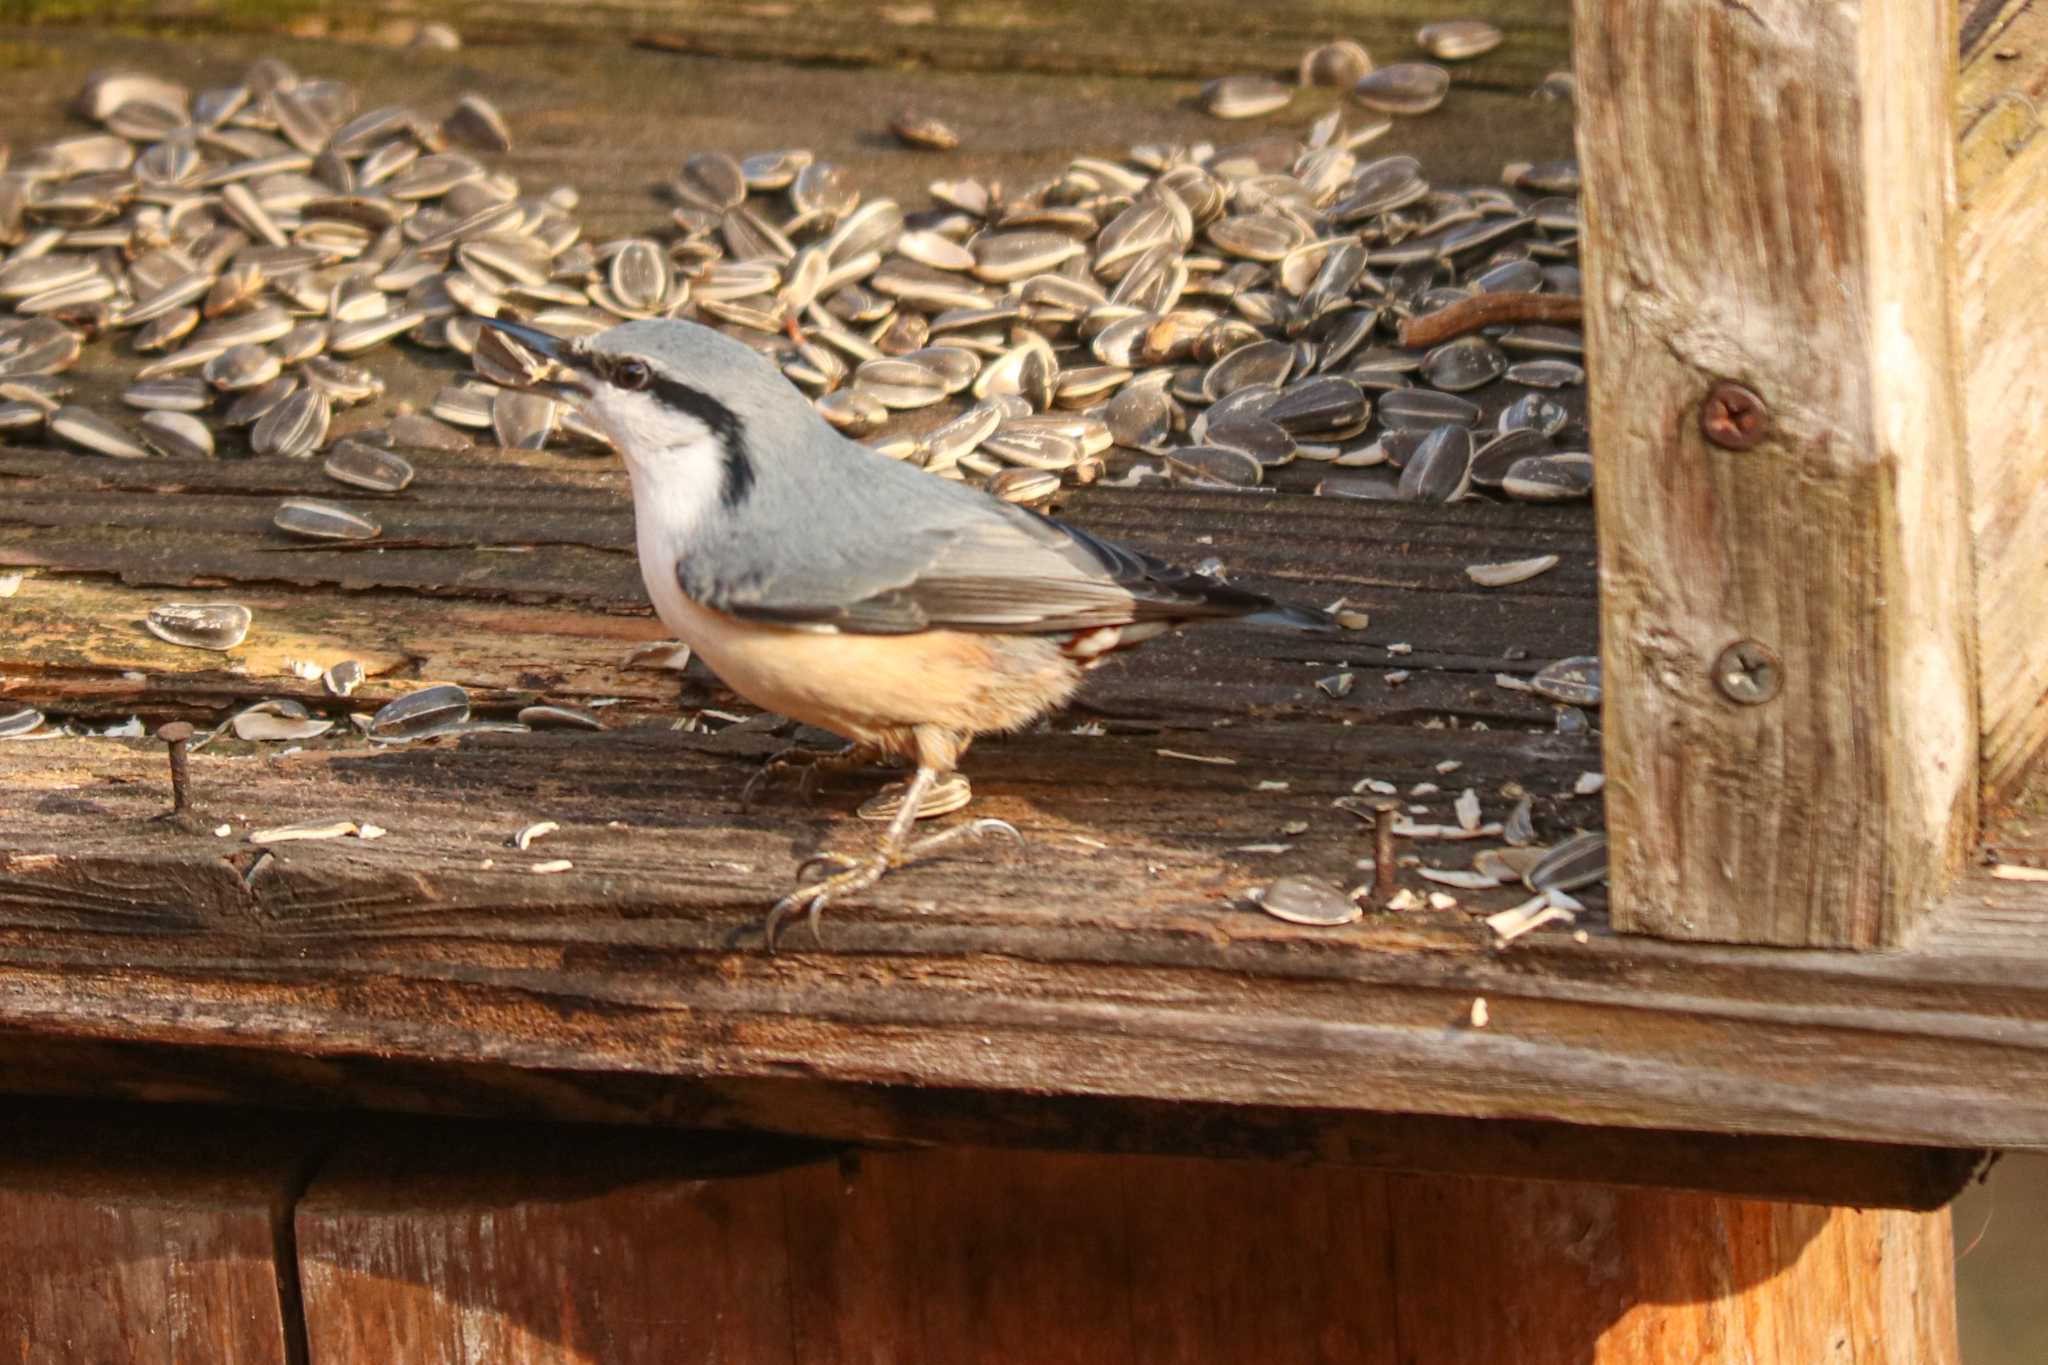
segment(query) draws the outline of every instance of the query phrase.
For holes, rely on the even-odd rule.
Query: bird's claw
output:
[[[815,797],[822,773],[864,767],[872,756],[857,745],[841,751],[825,752],[793,745],[774,753],[742,786],[739,799],[742,808],[751,807],[756,798],[782,773],[792,770],[798,771],[798,793],[807,802]]]
[[[980,838],[992,834],[1005,834],[1015,841],[1021,853],[1027,849],[1021,833],[1007,821],[985,817],[937,832],[898,850],[883,849],[862,860],[824,851],[806,858],[797,871],[801,885],[775,903],[763,924],[767,950],[773,954],[782,924],[801,908],[814,941],[822,945],[819,917],[827,904],[872,887],[890,872],[962,838]],[[806,880],[813,868],[835,866],[839,869],[814,881]]]

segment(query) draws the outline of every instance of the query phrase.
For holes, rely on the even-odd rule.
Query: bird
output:
[[[770,952],[782,922],[802,908],[815,939],[821,910],[871,887],[889,872],[962,838],[1019,833],[1003,820],[975,820],[913,842],[909,834],[928,796],[980,735],[1021,730],[1066,703],[1101,660],[1179,627],[1228,619],[1313,632],[1332,628],[1332,618],[1189,570],[882,454],[839,433],[764,354],[723,333],[684,319],[633,320],[567,339],[508,319],[482,319],[500,347],[541,389],[575,404],[621,454],[630,478],[639,568],[657,617],[735,693],[763,709],[832,732],[849,742],[833,766],[892,759],[915,767],[894,813],[869,857],[821,854],[797,868],[797,887],[773,905],[763,926]]]

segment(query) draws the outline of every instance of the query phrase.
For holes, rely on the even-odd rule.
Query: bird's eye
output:
[[[615,364],[610,377],[614,385],[625,390],[634,391],[645,389],[651,381],[652,373],[647,364],[637,359],[626,359]]]

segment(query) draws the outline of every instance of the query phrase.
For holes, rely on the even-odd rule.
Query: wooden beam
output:
[[[1971,572],[1948,285],[1955,15],[1950,4],[1884,0],[1817,6],[1798,0],[1577,0],[1576,26],[1593,438],[1599,452],[1607,784],[1617,927],[1675,938],[1828,946],[1900,945],[1929,910],[1974,833],[1976,723]],[[1762,400],[1755,430],[1724,410],[1724,449],[1707,439],[1717,384],[1740,383]]]
[[[149,1365],[212,1360],[243,1365],[303,1365],[288,1212],[322,1143],[310,1126],[247,1116],[229,1122],[196,1110],[162,1107],[143,1113],[119,1106],[11,1105],[0,1123],[0,1349],[22,1362],[118,1361]]]
[[[2048,738],[2048,630],[2040,627],[2039,606],[2048,596],[2048,379],[2043,345],[2048,331],[2048,203],[2040,189],[2048,180],[2048,10],[2025,0],[1980,0],[1967,15],[1964,58],[1954,113],[1959,131],[1956,285],[1965,418],[1972,493],[1971,534],[1975,546],[1985,795],[1993,801],[2010,799]]]
[[[1344,1365],[1510,1360],[1532,1365],[1641,1365],[1662,1359],[1804,1361],[1852,1355],[1859,1365],[1954,1365],[1956,1353],[1948,1215],[1834,1210],[1609,1189],[1194,1160],[1052,1156],[972,1149],[887,1153],[740,1175],[691,1161],[601,1160],[570,1143],[523,1150],[487,1135],[462,1151],[384,1140],[346,1149],[309,1191],[297,1219],[312,1357],[331,1365],[409,1357],[531,1362],[594,1358],[625,1365],[697,1356],[810,1364],[874,1359],[1139,1365],[1308,1358]]]

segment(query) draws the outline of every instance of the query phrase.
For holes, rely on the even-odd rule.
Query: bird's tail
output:
[[[1246,622],[1259,625],[1290,629],[1322,632],[1337,630],[1336,619],[1328,611],[1273,602],[1267,606],[1242,618]]]

